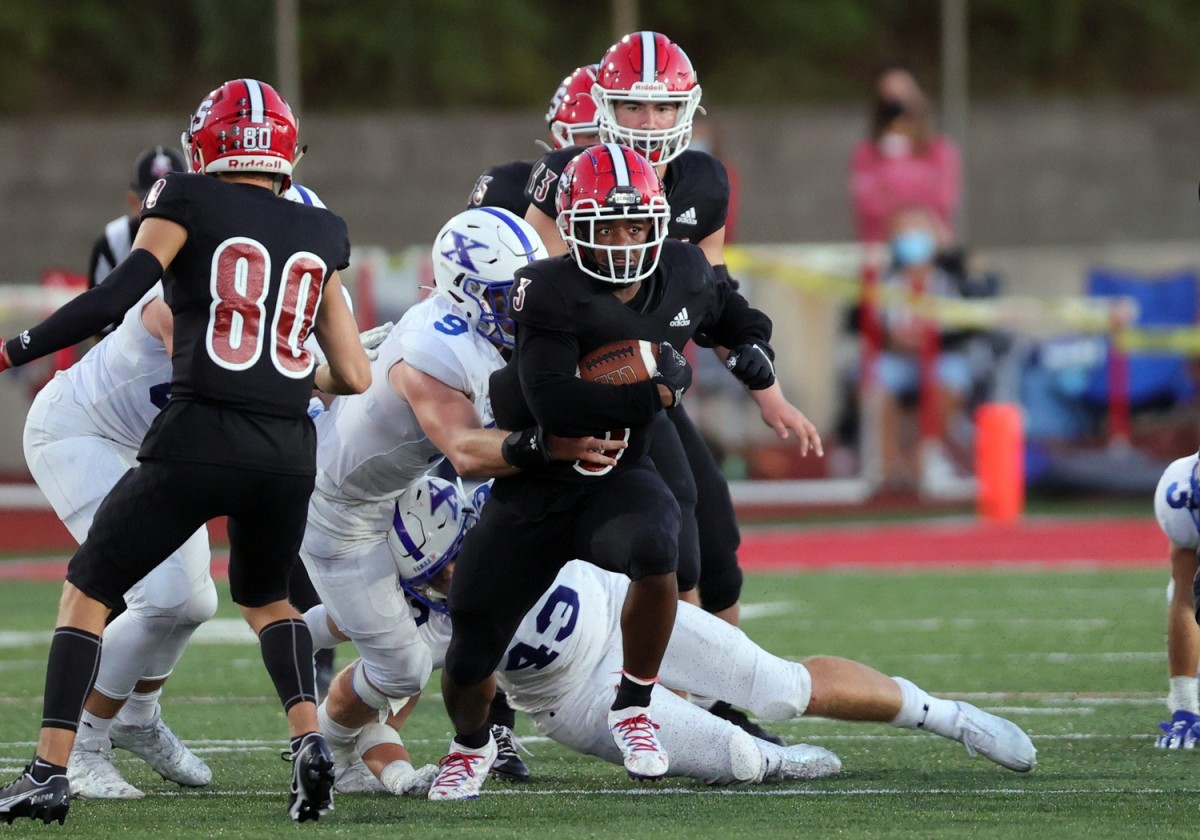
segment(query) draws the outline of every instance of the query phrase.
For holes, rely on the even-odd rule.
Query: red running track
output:
[[[1011,526],[994,526],[970,518],[961,521],[755,529],[744,531],[740,556],[743,567],[750,571],[778,571],[857,567],[934,568],[949,570],[1011,565],[1152,566],[1167,566],[1167,540],[1151,517],[1115,519],[1029,519]],[[61,556],[74,546],[68,533],[49,511],[0,512],[0,553],[57,552],[61,555],[41,560],[0,561],[0,580],[61,579],[66,569]],[[227,555],[220,550],[214,561],[214,574],[223,575],[227,566]],[[215,540],[225,541],[223,523],[217,523]]]

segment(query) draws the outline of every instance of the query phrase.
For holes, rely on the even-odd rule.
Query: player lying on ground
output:
[[[1036,750],[1030,738],[1015,724],[964,702],[935,698],[905,678],[890,678],[860,662],[820,655],[798,663],[769,654],[738,629],[689,604],[680,604],[660,673],[663,684],[694,693],[726,697],[764,719],[779,722],[805,716],[886,723],[900,728],[919,729],[962,743],[971,755],[980,754],[1013,771],[1027,772],[1036,765]],[[498,680],[516,709],[528,713],[541,733],[574,750],[620,765],[624,760],[608,729],[608,710],[620,670],[622,651],[620,614],[630,580],[575,559],[562,568],[549,589],[523,619],[503,658]],[[754,737],[658,685],[654,687],[652,705],[658,736],[671,757],[669,773],[715,784],[748,783],[817,778],[839,772],[842,762],[829,750],[807,745],[781,747]],[[429,477],[417,481],[397,502],[394,533],[390,545],[424,643],[429,645],[435,666],[441,663],[451,630],[444,602],[455,568],[455,559],[463,534],[474,524],[480,492],[473,503],[445,480]],[[305,617],[310,623],[320,615],[320,606]]]

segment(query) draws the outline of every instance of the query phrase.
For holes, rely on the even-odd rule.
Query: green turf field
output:
[[[296,837],[303,834],[390,838],[447,831],[454,838],[882,837],[1161,837],[1191,834],[1200,812],[1200,754],[1153,750],[1151,734],[1165,716],[1164,571],[981,572],[957,574],[864,572],[749,576],[745,592],[746,632],[772,651],[794,659],[821,652],[857,658],[892,674],[905,675],[932,691],[963,697],[1025,726],[1039,748],[1039,765],[1032,774],[1013,774],[947,740],[883,727],[807,720],[773,725],[790,742],[809,741],[837,751],[846,766],[839,777],[814,783],[718,789],[680,780],[636,785],[618,768],[529,737],[536,782],[520,787],[490,781],[480,801],[454,804],[382,797],[338,796],[335,811],[316,824],[291,825],[284,814],[289,768],[278,756],[284,744],[284,723],[255,647],[236,624],[226,595],[219,622],[190,648],[168,687],[167,720],[212,765],[216,779],[209,789],[193,792],[165,782],[120,751],[117,763],[148,798],[123,804],[76,800],[65,828],[70,837]],[[46,646],[59,586],[39,583],[5,583],[0,592],[0,770],[10,778],[28,758],[38,723]],[[448,729],[437,695],[429,694],[410,722],[405,739],[418,762],[436,761],[447,744]],[[66,833],[24,820],[7,830],[19,835]],[[518,720],[518,732],[533,735],[527,720]]]

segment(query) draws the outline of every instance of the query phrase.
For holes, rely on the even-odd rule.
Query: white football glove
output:
[[[371,328],[360,333],[359,338],[362,345],[368,357],[372,362],[378,358],[378,348],[388,336],[394,326],[394,322],[389,321],[381,325]]]
[[[360,333],[359,338],[369,360],[374,362],[378,357],[378,348],[387,337],[394,326],[394,322],[389,321],[384,324],[371,328]],[[306,344],[319,366],[327,363],[327,358],[312,335],[309,340]]]

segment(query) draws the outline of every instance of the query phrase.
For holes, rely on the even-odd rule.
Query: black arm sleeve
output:
[[[611,428],[647,425],[662,406],[655,382],[642,382],[619,386],[586,381],[575,375],[578,346],[573,336],[567,333],[531,328],[523,324],[518,369],[523,394],[539,425],[548,432],[565,437],[576,437],[600,433]]]
[[[4,345],[14,366],[20,365],[73,345],[99,332],[108,325],[120,321],[124,315],[162,276],[163,267],[150,252],[140,248],[135,250],[113,270],[103,282],[65,304],[38,325],[25,331]]]
[[[721,346],[731,349],[745,343],[756,341],[769,342],[772,334],[772,322],[765,313],[752,307],[728,280],[727,272],[717,271],[718,278],[724,278],[725,282],[718,282],[716,289],[717,306],[713,317],[705,320],[700,326],[695,337],[696,343],[706,347]]]

